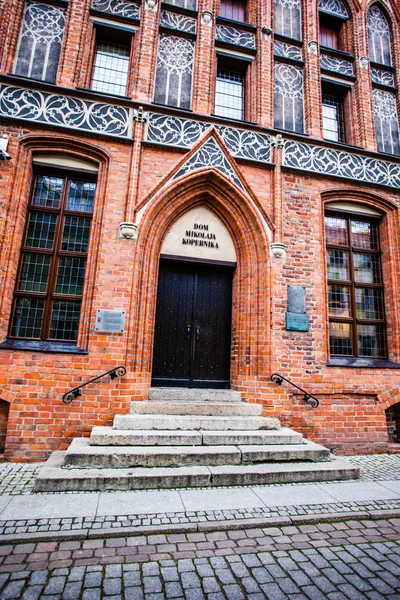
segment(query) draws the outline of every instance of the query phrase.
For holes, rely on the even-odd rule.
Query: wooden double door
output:
[[[232,294],[232,268],[206,264],[161,260],[158,286],[154,345],[152,386],[202,387],[207,388],[229,388],[230,380]]]

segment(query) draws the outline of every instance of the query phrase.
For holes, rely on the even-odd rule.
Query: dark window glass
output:
[[[331,355],[385,358],[387,354],[386,343],[386,330],[384,300],[384,291],[382,283],[381,259],[378,223],[374,220],[328,215],[325,218],[325,228],[327,249],[328,304],[330,327],[330,351]]]
[[[343,103],[341,98],[328,95],[323,95],[322,100],[322,108],[323,126],[324,138],[330,140],[338,142],[345,142],[344,127]]]
[[[342,21],[334,17],[329,16],[324,14],[320,14],[320,46],[341,50],[340,39],[340,32],[342,25]]]
[[[219,67],[217,76],[216,87],[215,114],[221,116],[229,118],[242,120],[244,117],[244,74]]]
[[[221,0],[220,7],[220,16],[232,20],[244,22],[246,19],[246,2],[239,0]]]
[[[50,176],[46,174],[41,174],[36,177],[28,211],[26,230],[22,252],[9,335],[18,338],[73,341],[77,339],[81,303],[83,290],[91,221],[96,184],[92,181],[76,178]]]

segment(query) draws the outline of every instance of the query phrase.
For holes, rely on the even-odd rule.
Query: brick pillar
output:
[[[19,33],[23,17],[24,3],[16,0],[5,0],[0,15],[0,69],[2,73],[12,72],[17,45],[19,37]]]
[[[141,22],[138,34],[139,38],[135,46],[137,49],[137,54],[134,58],[136,65],[136,77],[134,77],[133,89],[137,91],[134,99],[148,103],[152,101],[158,41],[158,31],[160,2],[152,9],[145,0],[141,8]]]
[[[303,29],[304,51],[304,103],[306,123],[305,128],[305,132],[314,137],[322,137],[321,103],[322,103],[320,78],[321,80],[320,69],[319,44],[317,34],[318,32],[317,27],[318,11],[316,2],[305,2],[303,5]],[[317,48],[309,42],[318,42]]]
[[[211,114],[213,105],[213,92],[215,88],[214,81],[216,75],[214,67],[215,62],[215,32],[216,2],[211,3],[204,0],[199,0],[199,17],[197,27],[197,36],[194,69],[194,76],[192,102],[192,107],[195,112],[206,114]],[[203,11],[213,12],[212,21],[208,22],[208,14],[202,15]]]
[[[257,92],[256,99],[256,120],[261,126],[273,128],[273,110],[270,109],[274,104],[273,90],[274,86],[273,61],[273,34],[267,31],[272,29],[271,0],[262,0],[260,9],[257,13],[255,23],[258,29],[257,38],[256,79],[256,88]]]
[[[141,158],[141,144],[144,137],[144,119],[139,117],[134,124],[133,131],[133,136],[134,140],[131,149],[128,186],[127,190],[124,217],[124,221],[129,222],[135,222],[135,211],[137,204],[139,181]]]
[[[357,140],[360,145],[369,150],[376,151],[376,145],[375,124],[372,94],[372,89],[368,54],[367,35],[364,12],[355,16],[355,30],[357,30],[356,51],[355,72],[357,80],[355,87],[355,96],[356,116],[359,134],[359,140]]]
[[[89,11],[91,4],[91,0],[70,0],[68,7],[67,17],[64,34],[62,51],[58,71],[57,84],[66,87],[73,87],[77,85],[81,74],[82,60],[85,47],[86,47],[89,24]]]

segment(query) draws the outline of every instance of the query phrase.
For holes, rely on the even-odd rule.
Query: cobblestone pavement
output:
[[[353,521],[222,532],[140,536],[64,542],[47,542],[0,546],[0,595],[1,599],[96,600],[101,598],[135,600],[160,600],[172,598],[187,600],[257,600],[266,598],[274,600],[351,600],[366,599],[375,600],[400,598],[400,519]]]
[[[0,463],[0,495],[9,495],[31,494],[37,474],[42,467],[44,463]],[[382,454],[380,455],[358,455],[346,457],[353,465],[360,467],[361,471],[360,481],[378,481],[400,479],[400,454]],[[277,485],[296,485],[298,484],[275,484]],[[84,492],[69,492],[75,494]]]

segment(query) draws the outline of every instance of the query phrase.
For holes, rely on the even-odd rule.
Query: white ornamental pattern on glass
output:
[[[240,189],[244,190],[245,188],[220,147],[217,143],[215,139],[211,137],[186,161],[173,177],[174,180],[195,170],[205,167],[213,167],[222,173],[236,184]]]
[[[157,60],[155,90],[155,102],[183,108],[190,108],[194,51],[194,42],[186,38],[164,34],[160,34]]]
[[[196,0],[165,0],[166,3],[169,4],[179,7],[192,10],[196,10],[197,4],[196,5]]]
[[[299,132],[303,132],[304,124],[303,93],[303,74],[302,69],[285,63],[275,63],[274,74],[275,72],[275,90],[274,94],[275,120],[275,126],[282,129]]]
[[[38,122],[99,133],[128,137],[129,131],[129,111],[123,107],[102,103],[96,103],[58,94],[52,94],[10,86],[0,85],[0,115],[13,118]]]
[[[352,62],[342,59],[335,57],[329,55],[321,54],[320,61],[320,65],[321,69],[324,69],[338,73],[343,75],[354,76],[354,71]]]
[[[140,19],[140,5],[126,0],[93,0],[92,8],[99,11],[104,12],[131,19],[138,20]]]
[[[387,65],[392,65],[391,54],[391,39],[389,25],[385,16],[381,9],[376,4],[368,10],[367,17],[368,30],[369,50],[369,54],[371,61]]]
[[[320,0],[319,5],[319,10],[331,13],[344,18],[348,18],[349,17],[347,9],[343,2],[340,0]]]
[[[400,188],[400,165],[395,162],[390,162],[332,149],[326,147],[316,146],[292,140],[284,140],[284,151],[283,166],[339,177],[397,188]]]
[[[395,87],[395,83],[394,74],[388,71],[383,70],[372,67],[371,70],[371,78],[373,83],[377,83],[382,85],[386,85],[391,87]]]
[[[15,69],[15,74],[47,81],[55,82],[60,54],[65,22],[65,10],[57,7],[35,2],[26,2],[22,27],[17,54]]]
[[[194,18],[183,15],[162,9],[160,17],[160,26],[176,30],[196,34],[196,21]]]
[[[377,89],[373,89],[373,95],[377,144],[379,151],[387,152],[393,154],[400,154],[399,128],[395,94],[388,91]]]
[[[301,49],[297,46],[286,43],[279,40],[275,40],[274,45],[274,52],[275,56],[301,61],[302,59],[302,53]]]
[[[174,146],[186,148],[191,148],[198,140],[205,131],[207,131],[213,125],[208,123],[179,118],[179,117],[150,113],[146,139],[149,141],[170,146]],[[253,131],[233,128],[217,125],[216,129],[221,136],[231,154],[237,158],[248,159],[263,162],[270,162],[270,135],[259,133]]]
[[[216,40],[234,45],[240,46],[246,48],[252,49],[256,49],[256,42],[255,35],[250,32],[241,30],[235,27],[228,26],[217,24],[216,29]]]
[[[301,40],[301,4],[300,0],[274,0],[274,29],[275,33],[298,40]]]

